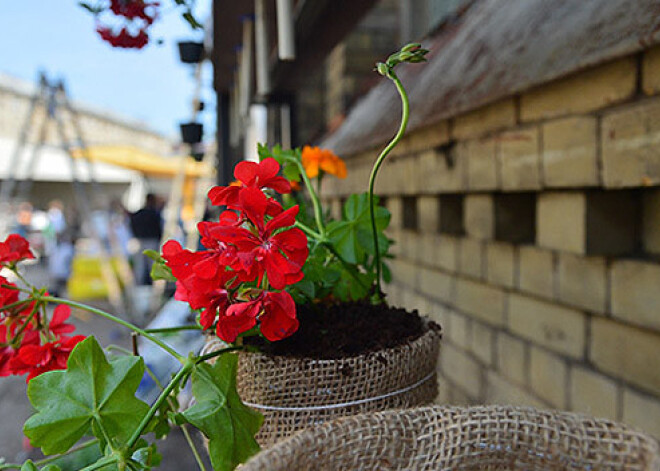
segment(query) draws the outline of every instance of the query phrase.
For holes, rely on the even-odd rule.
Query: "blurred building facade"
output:
[[[61,140],[54,120],[50,120],[46,127],[45,143],[33,168],[27,169],[30,158],[35,149],[47,111],[44,106],[38,106],[29,125],[29,131],[19,166],[14,176],[20,181],[16,188],[21,188],[20,180],[33,179],[25,198],[38,206],[44,206],[51,200],[57,198],[68,202],[73,201],[72,175],[69,160],[61,145]],[[168,155],[172,153],[173,143],[171,139],[151,130],[144,124],[85,103],[74,102],[73,106],[80,117],[79,123],[86,146],[128,146],[159,155]],[[11,160],[22,130],[25,126],[32,98],[38,91],[37,85],[6,75],[0,75],[0,180],[6,179],[10,172]],[[94,177],[101,183],[105,193],[104,199],[120,198],[133,183],[144,187],[143,176],[138,172],[106,163],[94,163]],[[77,177],[84,182],[90,182],[90,174],[83,162],[77,162]],[[67,118],[63,120],[65,132],[71,142],[75,142],[76,133],[72,126],[73,121]],[[162,182],[154,182],[160,186]]]
[[[272,62],[273,95],[251,95],[252,103],[262,103],[279,113],[282,102],[290,108],[293,146],[315,141],[334,150],[348,162],[347,180],[325,179],[323,198],[337,216],[348,193],[365,191],[372,162],[396,129],[400,108],[392,84],[378,79],[371,65],[413,38],[432,50],[428,64],[401,67],[400,75],[411,96],[411,121],[408,135],[384,165],[376,187],[392,214],[390,232],[397,257],[391,264],[393,280],[387,289],[389,303],[417,309],[442,324],[445,333],[440,354],[439,403],[512,403],[579,411],[630,423],[660,437],[660,45],[660,6],[657,1],[591,0],[583,2],[532,0],[414,1],[372,2],[296,2],[297,21],[316,17],[307,10],[314,3],[323,22],[296,25],[298,56],[291,63]],[[227,41],[225,23],[240,30],[238,17],[223,17],[216,1],[216,89],[228,108],[219,107],[219,137],[225,177],[243,150],[228,140],[233,77],[221,63]],[[267,130],[270,145],[282,140],[281,123]],[[333,44],[303,35],[310,27]],[[342,20],[334,16],[334,8],[347,8]],[[307,53],[306,40],[317,54]]]

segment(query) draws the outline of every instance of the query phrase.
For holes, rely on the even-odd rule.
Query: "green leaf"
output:
[[[155,444],[148,444],[144,439],[140,439],[136,445],[137,448],[131,456],[132,463],[141,469],[149,469],[159,466],[162,460],[162,455],[158,452]]]
[[[218,357],[214,365],[203,363],[196,366],[192,374],[192,390],[197,403],[181,414],[185,420],[202,431],[209,440],[209,453],[214,471],[232,470],[260,449],[254,438],[263,421],[262,415],[244,405],[236,392],[236,372],[238,356],[232,353],[226,353]]]
[[[33,460],[26,460],[28,461],[24,462],[20,469],[20,471],[38,471],[38,469],[36,465],[31,461]]]
[[[86,2],[78,2],[79,6],[85,9],[89,12],[95,15],[96,15],[100,13],[105,9],[101,6],[93,6]]]
[[[372,273],[362,273],[356,272],[352,274],[346,270],[343,270],[338,281],[333,288],[333,294],[341,300],[343,301],[364,299],[368,295],[370,287],[375,279],[375,275]]]
[[[343,211],[344,219],[340,221],[332,221],[327,227],[330,241],[335,249],[344,260],[352,264],[364,264],[367,255],[374,255],[375,251],[369,210],[368,193],[350,195],[344,206]],[[383,254],[387,252],[389,246],[387,239],[382,232],[387,228],[390,218],[390,213],[385,207],[375,206],[375,218],[379,243],[379,251]]]
[[[41,448],[45,454],[57,454],[66,452],[91,428],[99,439],[102,432],[120,444],[125,443],[139,424],[149,408],[147,404],[135,397],[135,392],[143,376],[144,366],[142,358],[133,356],[121,357],[109,362],[95,338],[89,337],[78,344],[71,353],[67,365],[67,369],[48,372],[33,378],[28,385],[28,397],[37,412],[28,419],[24,427],[24,432],[32,444]]]
[[[166,265],[166,261],[159,252],[152,250],[143,250],[143,254],[154,261],[150,273],[152,280],[164,280],[169,281],[176,282],[176,279],[173,275],[170,268]]]
[[[192,13],[190,9],[182,14],[182,16],[189,24],[193,29],[203,29],[203,25],[197,21],[193,14]]]

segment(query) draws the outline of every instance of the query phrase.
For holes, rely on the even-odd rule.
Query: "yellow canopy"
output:
[[[137,171],[151,176],[162,177],[175,177],[181,169],[181,156],[164,157],[156,154],[150,153],[132,146],[93,146],[87,148],[85,153],[80,149],[75,149],[72,154],[77,158],[88,158],[92,160],[118,166]],[[185,176],[191,178],[197,178],[208,175],[216,170],[202,162],[197,162],[190,157],[185,157]]]

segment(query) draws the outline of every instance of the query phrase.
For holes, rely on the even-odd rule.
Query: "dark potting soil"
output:
[[[286,339],[271,343],[259,337],[247,337],[244,344],[256,346],[263,352],[275,355],[298,357],[308,357],[320,359],[333,359],[347,357],[376,351],[381,349],[394,347],[419,338],[425,331],[424,324],[417,311],[408,312],[404,309],[391,307],[384,305],[375,305],[365,302],[353,302],[333,304],[309,304],[297,306],[297,314],[300,324],[298,331]],[[429,327],[440,331],[440,326],[430,321]]]

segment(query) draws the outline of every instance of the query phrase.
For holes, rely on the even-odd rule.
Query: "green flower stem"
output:
[[[383,150],[377,159],[373,167],[370,175],[368,192],[370,215],[375,251],[376,279],[377,291],[376,295],[381,302],[382,300],[381,276],[382,266],[378,241],[378,234],[375,217],[375,212],[374,189],[376,176],[385,158],[398,143],[402,137],[406,129],[409,117],[409,102],[407,94],[399,79],[392,68],[389,68],[386,75],[389,79],[393,81],[400,96],[402,103],[402,113],[400,126],[396,135]]]
[[[167,400],[170,394],[179,384],[184,377],[187,376],[194,367],[195,363],[190,361],[186,361],[183,366],[161,393],[142,420],[128,441],[127,446],[129,449],[133,447],[141,435],[164,401]]]
[[[309,193],[313,205],[315,218],[318,232],[324,239],[326,235],[325,227],[323,223],[322,211],[320,202],[319,198],[310,181],[302,164],[302,162],[297,159],[290,159],[290,161],[295,163],[298,167],[302,178]]]
[[[194,330],[202,330],[201,326],[193,325],[184,325],[186,326],[170,327],[160,328],[148,329],[144,329],[144,331],[151,334],[168,333],[172,333],[181,331]]]
[[[314,239],[320,242],[324,241],[324,239],[320,234],[299,221],[296,221],[294,226],[299,228],[308,235],[312,236]]]
[[[23,305],[29,304],[32,300],[30,299],[23,299],[7,305],[1,307],[3,311],[7,311],[16,307]]]
[[[28,316],[23,323],[15,333],[12,339],[12,341],[18,338],[24,331],[30,323],[34,317],[37,312],[39,311],[40,303],[36,302],[38,303],[35,303],[31,312]]]
[[[74,453],[88,448],[99,443],[99,439],[93,439],[72,448],[65,453],[47,457],[33,463],[38,467],[45,465],[58,460],[66,456],[70,455]],[[16,469],[20,469],[23,465],[10,463],[0,465],[0,470]]]
[[[186,425],[187,424],[182,424],[180,427],[189,446],[193,454],[198,466],[201,471],[206,471],[206,467],[194,443]]]
[[[104,467],[118,461],[118,457],[115,455],[111,455],[100,459],[94,463],[86,467],[81,469],[80,471],[93,471]]]
[[[198,357],[194,360],[195,364],[201,363],[225,353],[236,351],[243,350],[243,346],[232,346],[209,353]]]
[[[44,301],[62,304],[81,309],[100,316],[125,327],[134,332],[138,333],[154,343],[173,356],[182,363],[185,363],[186,359],[164,342],[157,337],[137,327],[132,324],[102,310],[80,303],[50,296],[42,296],[37,299]]]

